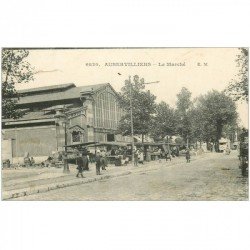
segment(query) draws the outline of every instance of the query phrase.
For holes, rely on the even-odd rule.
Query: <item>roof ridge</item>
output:
[[[40,87],[30,88],[25,89],[17,90],[18,93],[24,93],[33,92],[42,91],[55,89],[59,89],[68,87],[73,86],[71,87],[75,87],[77,86],[73,83],[67,83],[63,84],[49,85]]]
[[[66,83],[62,84],[48,85],[45,86],[32,88],[30,88],[17,90],[18,93],[22,93],[33,92],[45,90],[56,89],[64,88],[72,86],[73,88],[73,86],[77,88],[89,87],[94,86],[98,86],[107,85],[110,83],[104,83],[92,84],[77,86],[73,83]]]
[[[113,91],[118,95],[117,93],[110,84],[111,83],[102,83],[100,84],[95,84],[76,87],[73,83],[73,87],[70,85],[68,85],[64,88],[60,89],[60,85],[57,89],[56,87],[50,91],[50,88],[45,88],[36,90],[36,89],[33,90],[29,92],[29,91],[21,93],[20,92],[20,97],[18,103],[18,105],[25,105],[33,103],[48,102],[52,102],[56,101],[74,99],[79,99],[79,101],[81,96],[84,92],[88,93],[91,87],[92,91],[96,93],[100,91],[108,86],[110,86]]]
[[[101,83],[97,84],[91,84],[85,85],[77,86],[77,88],[84,88],[93,86],[97,87],[98,86],[102,86],[110,84],[108,83]]]

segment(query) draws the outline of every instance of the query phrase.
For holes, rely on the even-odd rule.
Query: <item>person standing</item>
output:
[[[110,155],[113,156],[116,154],[114,147],[113,149],[112,147]]]
[[[134,166],[138,166],[138,163],[139,153],[137,149],[135,149],[134,154]]]
[[[83,170],[89,170],[88,164],[88,160],[87,153],[85,150],[82,154],[83,166]]]
[[[97,151],[96,156],[96,175],[100,175],[101,161],[101,157],[100,152]]]
[[[186,154],[186,159],[187,163],[190,163],[190,157],[191,159],[190,155],[190,151],[187,147]]]
[[[90,159],[90,155],[89,157],[90,152],[88,151],[86,156],[87,158],[87,169],[89,172],[89,167]]]
[[[149,162],[151,161],[151,157],[150,150],[148,147],[146,150],[146,161]]]
[[[107,163],[106,160],[106,154],[105,150],[102,150],[101,153],[101,164],[102,170],[106,170]]]
[[[83,179],[84,177],[82,173],[83,171],[83,158],[80,156],[78,156],[77,159],[77,168],[78,172],[76,176],[78,179],[79,175],[80,174]]]
[[[33,157],[31,157],[30,160],[31,165],[34,166],[35,165],[35,161]]]
[[[171,161],[172,160],[171,151],[169,151],[171,150],[167,151],[166,156],[166,161],[170,160]]]

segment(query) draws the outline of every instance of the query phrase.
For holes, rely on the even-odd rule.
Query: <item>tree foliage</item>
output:
[[[156,112],[154,118],[153,116],[152,125],[151,134],[154,139],[157,140],[163,140],[167,135],[171,136],[175,134],[176,130],[176,120],[174,108],[170,107],[167,103],[163,102],[160,102],[156,107]]]
[[[192,141],[198,141],[201,143],[205,141],[207,142],[210,141],[216,141],[216,128],[210,122],[208,119],[205,119],[206,115],[200,105],[200,107],[199,107],[194,108],[194,106],[190,112],[191,124],[191,131]]]
[[[16,84],[24,83],[28,82],[33,79],[33,69],[26,59],[29,55],[29,51],[22,49],[3,49],[2,52],[2,118],[18,118],[23,114],[18,110],[16,105],[18,96],[15,87]]]
[[[179,134],[181,136],[186,140],[191,137],[191,124],[190,111],[192,106],[191,95],[192,95],[190,91],[187,88],[183,87],[179,93],[177,95],[176,111],[175,114],[177,121],[177,125],[176,127],[177,131]]]
[[[248,54],[248,49],[246,48],[240,48],[240,53],[237,57],[236,61],[237,65],[238,68],[239,66],[239,71],[237,75],[237,79],[232,79],[226,91],[235,101],[240,100],[244,100],[248,102]]]
[[[133,124],[134,130],[134,134],[143,136],[149,133],[151,125],[152,117],[155,112],[155,99],[157,98],[148,91],[145,90],[144,78],[140,79],[136,74],[133,78],[133,81],[126,80],[120,94],[121,98],[120,104],[124,111],[124,115],[122,117],[118,127],[118,132],[124,135],[131,135],[131,127],[130,104],[130,96],[131,94],[132,102]]]
[[[221,138],[224,126],[235,126],[237,121],[237,115],[236,106],[233,100],[224,93],[214,90],[209,92],[205,95],[200,96],[196,101],[194,107],[192,111],[192,124],[193,134],[201,140],[206,141],[217,141]]]

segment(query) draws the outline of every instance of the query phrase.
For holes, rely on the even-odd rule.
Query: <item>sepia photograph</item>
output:
[[[2,110],[1,125],[2,201],[245,201],[249,201],[248,156],[248,64],[249,52],[248,48],[225,47],[217,48],[115,48],[2,48],[1,54],[2,58]]]

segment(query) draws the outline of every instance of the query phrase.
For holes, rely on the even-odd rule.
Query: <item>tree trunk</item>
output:
[[[144,145],[144,134],[142,134],[142,142],[143,152],[146,157],[146,147]]]
[[[206,140],[206,147],[208,151],[209,149],[208,144],[209,146],[209,142],[210,141]]]
[[[221,138],[223,126],[220,122],[218,123],[217,124],[217,141],[219,142],[220,137]]]

